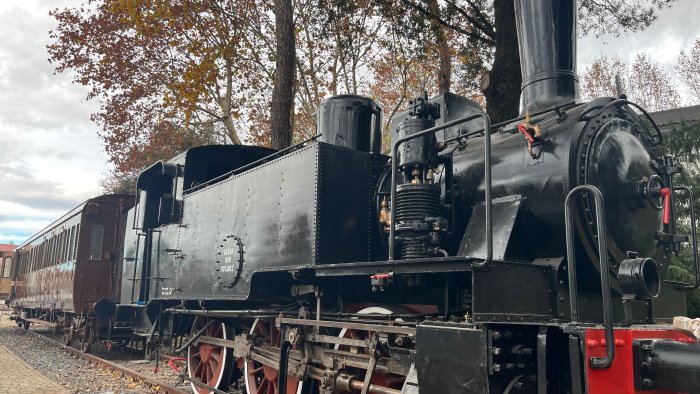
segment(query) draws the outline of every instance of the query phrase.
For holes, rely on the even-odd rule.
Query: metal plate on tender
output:
[[[520,195],[513,195],[492,200],[492,215],[493,221],[492,225],[493,239],[493,258],[499,260],[504,258],[523,200]],[[466,230],[459,247],[458,255],[484,259],[486,255],[485,207],[483,204],[474,207]]]
[[[529,262],[493,261],[483,269],[473,271],[473,306],[472,313],[474,322],[499,322],[538,323],[547,322],[557,315],[558,305],[556,293],[541,290],[555,287],[557,277],[557,267],[561,264],[562,258],[543,258]]]
[[[439,393],[443,394],[488,393],[488,377],[486,364],[487,356],[487,344],[485,331],[447,326],[443,327],[424,325],[418,325],[416,331],[416,366],[421,393]],[[458,371],[458,373],[446,374],[446,371]]]
[[[233,289],[238,283],[240,279],[245,261],[244,256],[244,246],[242,240],[235,235],[229,234],[224,234],[219,241],[216,250],[216,265],[213,267],[215,271],[214,275],[219,285],[225,289]]]

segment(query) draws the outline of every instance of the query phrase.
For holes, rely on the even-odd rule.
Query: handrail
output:
[[[664,283],[675,285],[680,290],[685,291],[694,290],[700,286],[700,268],[698,260],[698,253],[696,221],[696,217],[694,209],[694,199],[692,190],[690,187],[683,185],[678,185],[673,187],[674,191],[684,191],[688,193],[689,199],[691,230],[691,239],[693,250],[694,272],[694,280],[692,284],[685,283],[676,281],[664,280]]]
[[[590,366],[594,369],[604,369],[610,367],[615,357],[612,307],[609,278],[609,264],[608,259],[603,196],[599,189],[592,185],[578,185],[568,193],[565,202],[565,219],[566,241],[568,268],[568,277],[570,297],[571,322],[576,323],[579,319],[578,300],[573,227],[573,220],[571,212],[575,194],[586,191],[592,194],[595,202],[598,243],[598,252],[600,263],[600,268],[606,348],[606,356],[602,358],[593,356],[590,360]]]
[[[601,109],[590,118],[598,116],[604,112],[604,111],[613,106],[618,106],[627,105],[638,109],[651,125],[656,133],[656,135],[653,135],[649,132],[650,141],[652,145],[659,146],[663,141],[662,132],[652,117],[648,113],[646,110],[636,103],[626,99],[615,99],[603,106],[590,108],[579,115],[579,119],[587,115],[597,109]]]
[[[493,254],[492,225],[491,210],[492,203],[491,192],[491,126],[490,117],[484,112],[477,114],[466,116],[422,131],[399,139],[393,143],[391,154],[391,200],[392,208],[390,212],[389,257],[389,261],[394,261],[396,213],[395,204],[396,198],[398,149],[401,144],[407,141],[425,136],[450,127],[475,119],[482,118],[484,123],[484,130],[485,142],[484,146],[485,188],[487,251],[487,256],[485,260],[473,265],[479,267],[484,265],[491,261]]]
[[[139,253],[140,239],[142,235],[142,232],[137,232],[137,238],[136,247],[134,253],[134,265],[133,274],[131,282],[132,289],[131,290],[131,297],[130,302],[133,303],[134,301],[135,289],[137,278],[136,280],[137,274],[137,268],[139,259]]]
[[[261,164],[275,159],[293,151],[302,148],[306,144],[320,137],[323,134],[317,134],[309,138],[296,144],[275,152],[242,166],[199,184],[186,189],[183,188],[183,194],[189,194],[218,182],[222,180],[246,171]]]

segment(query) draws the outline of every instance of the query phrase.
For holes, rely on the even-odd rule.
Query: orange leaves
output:
[[[181,144],[169,145],[154,137],[159,133],[175,130],[207,136],[209,142],[239,141],[238,133],[249,127],[252,121],[241,107],[246,98],[252,95],[269,96],[264,87],[267,82],[268,71],[265,64],[253,61],[261,51],[250,43],[251,12],[256,10],[254,1],[233,1],[213,2],[206,0],[103,0],[91,2],[89,7],[71,8],[50,12],[59,24],[51,34],[51,42],[48,46],[50,61],[55,64],[57,72],[72,70],[75,82],[89,87],[88,99],[97,98],[101,109],[91,117],[101,126],[100,136],[111,161],[120,173],[126,173],[143,161],[133,159],[135,154],[160,152],[157,159],[168,158],[174,151],[172,145],[182,149],[188,144],[203,142],[196,138],[183,138]],[[248,100],[252,104],[259,105],[268,99]],[[163,129],[163,124],[171,124],[174,128]]]
[[[101,109],[91,117],[101,126],[100,136],[118,174],[131,174],[150,160],[164,159],[194,143],[210,142],[229,143],[241,140],[269,145],[270,105],[277,58],[273,1],[235,0],[89,0],[89,6],[55,10],[51,14],[58,22],[48,46],[49,57],[58,72],[71,71],[75,82],[89,87],[88,97],[99,100]],[[292,33],[296,41],[293,84],[294,94],[294,141],[303,139],[316,133],[314,113],[320,101],[333,94],[356,93],[374,96],[389,110],[407,94],[413,95],[424,87],[435,92],[437,56],[424,19],[405,9],[398,0],[293,0],[294,24]],[[446,32],[452,52],[461,53],[460,44],[453,33]]]

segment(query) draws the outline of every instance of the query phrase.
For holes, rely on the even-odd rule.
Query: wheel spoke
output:
[[[382,371],[375,371],[371,377],[370,383],[383,387],[394,389],[402,388],[405,380],[405,376],[396,375]],[[373,337],[373,332],[365,330],[343,329],[339,337],[357,340],[365,340]],[[368,351],[365,348],[338,344],[339,345],[335,345],[335,349],[345,351],[356,354],[364,354]],[[363,314],[376,313],[387,314],[392,313],[388,310],[380,307],[371,307],[355,312],[360,315]],[[363,378],[361,374],[358,377]]]
[[[268,366],[248,358],[245,361],[246,374],[245,387],[245,393],[250,394],[276,394],[280,391],[277,382],[277,368]],[[264,344],[279,348],[282,337],[282,332],[275,327],[274,319],[256,319],[252,326],[250,327],[249,332],[260,338],[264,338]],[[287,380],[287,387],[290,394],[295,394],[299,389],[304,390],[304,382],[296,379],[292,377]]]
[[[263,371],[264,370],[264,366],[261,366],[249,372],[249,375],[254,376]]]
[[[197,366],[194,371],[194,375],[201,378],[202,376],[202,371],[204,367],[204,364],[200,362]]]
[[[229,366],[225,365],[227,361],[233,355],[225,347],[212,345],[207,343],[199,343],[196,345],[190,345],[188,351],[189,373],[191,378],[211,386],[226,386],[231,382],[229,381],[230,375]],[[204,331],[204,335],[219,339],[226,337],[227,329],[225,324],[220,322],[210,324],[207,319],[197,318],[192,326],[191,333],[199,332],[209,324]],[[196,394],[206,394],[211,391],[192,384],[192,391]],[[238,368],[234,360],[230,368]]]
[[[208,383],[212,380],[213,374],[213,372],[208,364],[205,364],[206,376],[206,382]]]
[[[260,394],[264,393],[264,390],[267,386],[268,382],[267,380],[263,378],[260,382],[260,383],[256,392],[256,394]]]

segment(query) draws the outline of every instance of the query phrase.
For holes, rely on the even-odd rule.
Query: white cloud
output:
[[[49,225],[52,222],[48,220],[42,220],[24,219],[22,220],[0,220],[0,230],[25,230],[31,232],[36,232],[41,229]]]
[[[0,146],[4,147],[0,161],[0,242],[23,240],[89,197],[100,194],[99,180],[109,167],[101,142],[97,135],[97,126],[90,121],[90,114],[96,110],[96,103],[85,101],[86,91],[84,87],[71,83],[70,75],[54,75],[53,65],[49,64],[46,46],[49,42],[49,30],[55,28],[55,20],[47,14],[51,9],[78,6],[78,2],[66,0],[58,1],[35,0],[34,1],[0,1]]]
[[[619,37],[608,35],[597,37],[590,35],[579,39],[577,46],[578,54],[578,66],[579,70],[592,63],[596,57],[618,55],[621,59],[631,61],[641,51],[649,54],[666,68],[670,70],[675,62],[680,49],[691,47],[696,39],[700,38],[700,24],[696,22],[700,11],[700,1],[694,0],[678,0],[672,7],[663,9],[659,11],[657,20],[650,26],[641,32],[623,35]]]
[[[39,209],[25,205],[2,200],[0,200],[0,220],[4,217],[17,217],[31,219],[42,219],[55,220],[72,208],[56,210],[48,209]],[[79,205],[78,202],[75,206]]]

